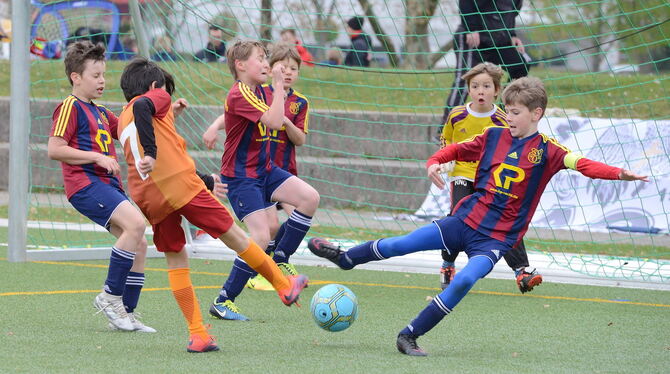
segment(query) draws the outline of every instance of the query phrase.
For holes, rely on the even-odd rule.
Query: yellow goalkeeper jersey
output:
[[[492,126],[508,127],[505,112],[495,105],[491,111],[484,113],[476,112],[470,108],[471,102],[464,105],[453,108],[448,117],[447,121],[444,125],[441,137],[442,148],[450,144],[462,142],[482,133],[485,128]],[[473,162],[457,161],[452,172],[449,173],[450,180],[463,179],[474,181],[476,171],[478,162]]]

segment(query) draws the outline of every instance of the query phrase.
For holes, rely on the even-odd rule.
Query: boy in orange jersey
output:
[[[498,126],[507,127],[506,115],[494,102],[501,91],[501,79],[504,73],[500,66],[487,62],[476,65],[461,77],[466,83],[471,101],[466,104],[452,109],[443,128],[441,139],[443,147],[464,141],[482,133],[488,126]],[[451,208],[452,212],[461,199],[475,192],[474,180],[479,162],[456,161],[453,167],[448,166],[448,179],[451,183]],[[504,257],[509,267],[514,271],[518,288],[523,293],[531,291],[534,287],[542,283],[542,276],[534,270],[530,272],[524,270],[530,265],[523,240],[514,248],[506,253]],[[450,253],[446,250],[441,250],[443,262],[440,272],[441,289],[445,289],[453,279],[456,272],[454,263],[458,253]]]
[[[51,159],[61,161],[65,192],[70,203],[81,213],[110,232],[117,240],[112,248],[107,277],[102,291],[94,300],[93,305],[108,318],[110,328],[128,331],[157,332],[139,321],[134,314],[144,282],[144,269],[147,244],[144,236],[145,223],[141,213],[131,204],[122,188],[118,175],[120,170],[112,140],[116,135],[118,119],[111,111],[93,101],[101,98],[105,87],[105,49],[88,41],[82,41],[71,44],[64,61],[66,74],[72,86],[72,93],[54,110],[52,128],[48,143],[48,154]]]
[[[228,65],[236,81],[226,97],[224,118],[226,135],[221,171],[221,181],[228,185],[228,198],[238,219],[246,224],[253,239],[262,248],[266,249],[272,236],[271,223],[277,220],[274,206],[276,202],[285,203],[295,207],[284,224],[281,239],[276,242],[275,254],[282,252],[286,257],[295,252],[309,230],[320,199],[318,192],[303,180],[276,165],[272,160],[271,135],[286,125],[285,102],[287,94],[285,90],[286,68],[281,62],[277,62],[272,69],[272,90],[261,87],[267,80],[270,69],[266,55],[267,51],[259,41],[237,41],[227,52]],[[210,314],[220,319],[233,320],[248,320],[247,316],[242,315],[233,303],[251,275],[248,262],[241,256],[235,260],[231,273],[219,294],[210,307]]]
[[[135,166],[129,168],[128,180],[132,197],[152,225],[157,249],[165,254],[168,265],[168,277],[174,296],[188,323],[190,339],[187,351],[192,352],[205,352],[219,349],[214,340],[208,333],[203,323],[198,301],[190,279],[187,252],[183,250],[185,243],[184,233],[180,224],[182,216],[214,237],[219,238],[257,271],[271,281],[282,301],[288,306],[296,302],[302,289],[308,285],[306,276],[284,276],[277,266],[254,241],[249,239],[242,229],[235,224],[229,212],[207,189],[202,179],[197,177],[194,162],[187,153],[185,140],[176,133],[173,116],[180,114],[188,104],[183,98],[171,103],[171,95],[174,91],[174,80],[154,63],[142,58],[136,58],[127,65],[121,77],[121,87],[128,103],[119,118],[118,132],[128,164]]]

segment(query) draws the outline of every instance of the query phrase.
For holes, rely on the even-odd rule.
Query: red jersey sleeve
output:
[[[549,147],[548,148],[549,153],[547,161],[548,165],[553,172],[557,172],[563,169],[567,168],[565,161],[566,155],[571,154],[570,150],[566,147],[562,145],[552,138],[547,138],[543,135],[541,135],[547,139]]]
[[[580,158],[576,163],[577,171],[588,177],[595,179],[619,180],[622,169],[617,167],[615,167],[596,161],[591,160],[586,158]]]
[[[100,109],[107,119],[110,129],[112,138],[118,140],[118,136],[117,132],[118,128],[118,117],[111,111],[104,107],[99,107]]]
[[[308,133],[309,117],[308,111],[309,107],[309,104],[307,100],[303,98],[297,102],[300,103],[299,111],[295,119],[294,125],[300,129],[305,133]]]
[[[62,137],[65,141],[69,142],[71,138],[75,135],[77,128],[77,108],[75,104],[76,100],[73,96],[70,96],[59,105],[55,110],[52,117],[52,124],[50,134],[50,136]]]
[[[238,115],[253,122],[258,122],[264,113],[269,110],[269,106],[255,95],[255,94],[245,83],[237,82],[230,91],[226,100],[227,107],[226,110],[231,114]]]
[[[457,149],[457,161],[479,161],[483,147],[484,147],[486,137],[490,129],[486,129],[483,133],[476,136],[468,140],[456,143]]]
[[[171,97],[168,92],[161,88],[156,88],[145,93],[143,96],[149,99],[154,106],[155,112],[156,113],[152,116],[160,119],[164,118],[168,113],[172,106]]]

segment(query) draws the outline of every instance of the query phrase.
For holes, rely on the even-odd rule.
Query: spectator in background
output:
[[[163,35],[156,38],[154,42],[154,48],[157,52],[151,56],[152,60],[160,62],[172,62],[177,61],[177,57],[173,50],[171,37]]]
[[[327,65],[334,65],[332,66],[342,65],[343,61],[343,54],[341,49],[337,47],[331,47],[326,53],[326,57],[327,59],[321,62],[322,64]]]
[[[208,43],[204,49],[196,53],[194,57],[196,61],[205,62],[225,62],[226,47],[223,38],[223,30],[215,25],[210,25],[208,31],[209,32]]]
[[[461,22],[454,36],[454,48],[456,59],[455,79],[445,106],[442,123],[446,123],[449,113],[454,107],[463,105],[467,96],[466,84],[462,77],[466,72],[481,62],[490,62],[505,68],[512,80],[526,76],[528,72],[530,59],[526,53],[523,43],[516,35],[515,26],[515,20],[522,6],[522,0],[459,0],[459,11]]]
[[[112,54],[112,59],[125,61],[133,59],[134,57],[138,55],[139,49],[136,41],[132,35],[126,35],[121,38],[119,51]]]
[[[348,20],[346,26],[346,30],[351,39],[352,43],[351,49],[347,52],[344,63],[348,66],[356,66],[367,67],[370,65],[371,55],[370,51],[371,49],[371,42],[369,36],[362,31],[363,25],[365,21],[365,18],[356,16]]]
[[[292,28],[288,28],[281,31],[280,35],[282,42],[286,43],[290,45],[294,45],[298,52],[302,60],[302,64],[308,66],[314,66],[314,58],[308,50],[303,46],[301,42],[297,37],[296,30]]]

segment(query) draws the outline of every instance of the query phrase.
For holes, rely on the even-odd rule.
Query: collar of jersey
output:
[[[466,104],[466,109],[470,115],[475,116],[473,117],[483,118],[492,116],[498,109],[498,107],[494,104],[493,103],[493,108],[491,111],[482,113],[483,112],[477,112],[471,109],[470,106],[473,102],[470,102]]]

